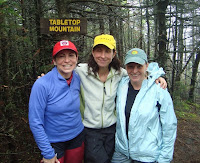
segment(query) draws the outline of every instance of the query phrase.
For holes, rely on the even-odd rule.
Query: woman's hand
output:
[[[41,162],[42,163],[60,163],[57,158],[57,155],[56,155],[51,159],[47,159],[43,158]]]
[[[37,78],[38,80],[39,78],[44,76],[46,74],[42,73],[40,77],[39,75]]]
[[[160,87],[164,89],[168,88],[167,87],[167,83],[165,79],[161,77],[160,76],[157,80],[156,78],[156,82],[155,80],[156,84],[160,83]]]

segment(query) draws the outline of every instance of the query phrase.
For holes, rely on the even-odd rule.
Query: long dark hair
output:
[[[93,55],[91,53],[88,60],[88,73],[91,74],[91,69],[92,71],[93,72],[96,77],[99,70],[99,67],[95,60],[94,59]],[[116,55],[115,55],[110,64],[109,65],[109,69],[110,71],[111,67],[120,72],[122,71],[120,71],[121,63],[119,59],[118,59]]]

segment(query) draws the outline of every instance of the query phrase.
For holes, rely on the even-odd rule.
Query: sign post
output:
[[[58,19],[60,18],[53,19],[55,18],[40,18],[40,30],[41,34],[86,34],[87,32],[87,22],[86,18],[66,18]]]

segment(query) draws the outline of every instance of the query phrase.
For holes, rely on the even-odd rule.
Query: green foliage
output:
[[[175,111],[176,115],[178,119],[191,120],[196,122],[200,122],[200,116],[194,113],[190,113],[182,111]]]
[[[176,101],[174,106],[177,118],[179,119],[192,120],[198,122],[200,122],[200,105],[195,103],[189,102],[191,101],[186,101],[179,99],[179,102]]]
[[[185,81],[178,81],[180,82],[176,82],[175,86],[175,90],[173,94],[173,101],[176,114],[178,119],[192,120],[198,122],[200,122],[200,105],[192,102],[188,101],[188,95],[189,89],[190,87],[183,82]]]
[[[8,19],[13,19],[11,20],[18,18],[22,20],[20,5],[20,3],[13,1],[9,1],[9,2],[6,0],[0,0],[1,12],[1,14]]]
[[[49,64],[47,65],[43,65],[38,68],[38,72],[41,73],[39,72],[43,73],[46,73],[50,71],[54,66],[53,64]],[[38,75],[40,75],[39,73]]]
[[[6,2],[8,1],[6,0],[0,0],[0,5],[2,5]]]
[[[176,81],[175,87],[174,91],[175,90],[173,93],[173,98],[175,102],[179,102],[180,99],[187,100],[188,98],[188,93],[185,92],[189,92],[190,87],[188,86],[190,85],[185,84],[185,81]]]
[[[11,111],[15,109],[16,108],[15,104],[14,104],[12,102],[8,103],[5,107],[5,112]]]

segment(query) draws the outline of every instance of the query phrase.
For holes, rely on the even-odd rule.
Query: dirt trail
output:
[[[173,163],[200,163],[200,123],[194,122],[190,120],[188,120],[178,119],[178,130],[177,135],[174,152],[174,158],[172,162]]]

